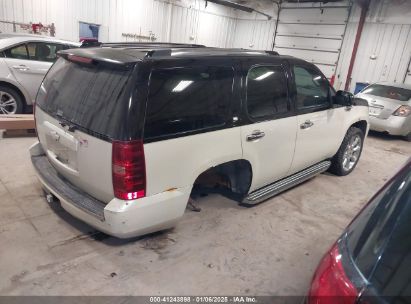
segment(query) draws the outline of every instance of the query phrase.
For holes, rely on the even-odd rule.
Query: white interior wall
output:
[[[237,48],[243,48],[259,50],[271,50],[272,46],[275,28],[275,20],[260,19],[262,17],[258,17],[254,19],[237,19],[236,28],[236,34],[233,41],[232,47]]]
[[[271,49],[275,30],[276,8],[267,2],[260,2],[258,9],[274,17],[270,20],[258,14],[250,14],[209,3],[206,9],[204,0],[4,0],[0,0],[0,20],[23,22],[41,22],[45,24],[56,23],[56,37],[77,41],[79,37],[79,21],[101,24],[101,41],[126,41],[120,34],[124,33],[148,35],[149,31],[153,32],[159,41],[194,43],[220,47],[234,47],[258,49]],[[411,54],[411,0],[372,0],[354,66],[351,84],[352,92],[356,82],[395,81],[402,82]],[[355,4],[349,21],[336,74],[335,88],[339,89],[344,87],[361,9]],[[373,54],[377,55],[375,61],[369,57]],[[291,52],[284,49],[280,53],[286,54]],[[284,42],[288,44],[293,44],[292,40]]]
[[[56,27],[56,36],[63,39],[79,41],[79,21],[93,23],[101,25],[100,36],[100,41],[124,41],[128,39],[122,37],[122,33],[139,34],[147,36],[150,31],[154,33],[160,43],[166,41],[205,44],[209,46],[224,47],[231,46],[235,31],[236,21],[236,12],[232,9],[210,3],[205,9],[205,2],[201,0],[177,0],[173,1],[159,0],[0,0],[0,20],[13,21],[26,23],[30,22],[48,24],[54,22]]]
[[[232,47],[237,48],[243,48],[259,50],[271,50],[274,36],[277,14],[277,7],[273,4],[268,6],[265,2],[256,8],[273,17],[270,20],[262,15],[255,13],[249,13],[237,11],[236,32],[233,42]]]
[[[367,16],[359,46],[352,75],[350,90],[354,91],[356,82],[368,82],[370,83],[380,81],[397,82],[402,83],[407,69],[407,65],[411,56],[411,1],[403,0],[372,0]],[[351,16],[347,31],[339,64],[336,75],[337,76],[335,86],[338,89],[343,89],[345,83],[360,15],[360,8],[356,5]],[[376,56],[376,59],[371,59],[372,54]]]

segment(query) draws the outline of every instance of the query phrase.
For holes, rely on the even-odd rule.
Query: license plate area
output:
[[[369,115],[372,116],[378,116],[380,115],[382,110],[385,107],[381,106],[373,105],[374,106],[369,106]]]
[[[60,142],[55,140],[56,139],[52,136],[47,135],[46,138],[47,145],[47,149],[52,152],[55,157],[58,161],[74,170],[78,171],[77,160],[77,151],[74,151]]]
[[[51,157],[53,161],[70,172],[78,172],[78,163],[77,159],[78,147],[78,141],[73,135],[68,133],[64,130],[46,121],[44,124],[45,130],[45,138],[48,156]]]

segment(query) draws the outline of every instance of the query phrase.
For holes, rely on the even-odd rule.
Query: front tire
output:
[[[353,171],[357,164],[361,155],[363,147],[364,138],[364,134],[362,130],[358,128],[354,127],[350,127],[347,132],[339,149],[336,155],[333,157],[331,166],[329,170],[332,173],[339,176],[344,176],[349,174]]]
[[[22,99],[19,93],[15,90],[6,86],[0,86],[0,114],[19,114],[23,113],[24,108],[24,104]]]

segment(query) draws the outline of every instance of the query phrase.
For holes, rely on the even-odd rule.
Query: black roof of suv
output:
[[[177,131],[169,127],[159,128],[158,122],[150,124],[150,114],[163,112],[153,107],[166,97],[163,96],[156,101],[151,95],[153,87],[159,86],[163,80],[176,81],[182,77],[198,77],[218,87],[218,98],[210,98],[217,95],[211,89],[205,88],[196,100],[200,100],[213,102],[213,106],[224,108],[221,115],[202,114],[202,118],[198,120],[186,113],[194,121],[183,120],[187,125],[202,124],[206,120],[212,124],[215,130],[232,126],[231,112],[236,113],[244,123],[253,121],[245,114],[243,103],[239,102],[242,89],[238,83],[240,75],[248,72],[248,68],[242,69],[248,65],[287,65],[287,61],[291,63],[304,62],[303,60],[288,56],[280,56],[277,52],[234,49],[213,48],[196,45],[161,43],[110,43],[94,47],[65,50],[58,53],[61,58],[57,60],[44,79],[42,87],[37,96],[37,106],[49,114],[65,124],[106,140],[127,140],[144,138],[145,142],[165,139],[176,134],[183,136],[204,130],[211,131],[210,127],[189,127],[190,131]],[[157,71],[154,78],[158,80],[156,85],[151,73],[153,69]],[[190,67],[191,71],[184,71],[183,67]],[[211,122],[218,116],[219,122]],[[292,111],[287,111],[287,115],[292,115]],[[161,132],[168,129],[167,135]],[[233,65],[238,65],[236,72]],[[280,86],[287,87],[283,82]],[[284,76],[288,72],[284,69]],[[163,92],[159,90],[156,94]]]
[[[273,56],[290,59],[298,59],[290,56],[280,56],[276,51],[260,51],[244,49],[231,49],[208,47],[202,45],[170,43],[106,43],[96,47],[73,49],[58,52],[64,57],[70,55],[79,56],[93,59],[99,61],[109,62],[115,64],[125,65],[146,59],[186,58],[193,57],[199,58],[202,57],[250,57],[257,58]]]

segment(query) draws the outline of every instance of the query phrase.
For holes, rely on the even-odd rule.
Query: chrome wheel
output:
[[[0,91],[0,114],[15,114],[17,110],[17,102],[14,97],[10,94],[6,92],[2,91]]]
[[[362,138],[358,135],[352,136],[344,152],[343,157],[343,161],[342,166],[345,171],[349,171],[350,170],[354,167],[358,160],[361,152],[362,142]]]

